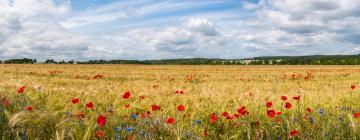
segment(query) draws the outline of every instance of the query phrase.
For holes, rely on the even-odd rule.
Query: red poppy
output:
[[[292,130],[290,133],[291,138],[292,137],[298,135],[298,131],[296,130]]]
[[[215,113],[212,113],[210,117],[210,121],[211,123],[215,123],[218,119],[218,118]]]
[[[7,107],[9,104],[9,100],[5,98],[2,98],[1,100],[3,107]]]
[[[310,113],[312,112],[312,109],[311,108],[307,108],[306,111]]]
[[[285,96],[281,96],[281,99],[285,101],[286,99],[287,101],[287,97]]]
[[[285,108],[290,109],[292,106],[292,104],[288,102],[286,102],[285,107]]]
[[[92,102],[88,102],[86,105],[87,108],[89,109],[93,109],[93,105],[94,106]]]
[[[300,100],[300,95],[298,96],[294,96],[293,99],[296,100]]]
[[[103,131],[99,130],[98,129],[95,133],[96,137],[97,137],[101,138],[105,136],[105,133]]]
[[[267,116],[271,118],[272,118],[276,116],[276,112],[273,110],[267,110]]]
[[[130,106],[130,104],[125,104],[124,106],[125,108],[129,108]]]
[[[205,129],[203,133],[205,137],[209,136],[209,131],[206,130]]]
[[[181,105],[179,105],[175,108],[179,111],[185,111],[185,106]]]
[[[77,117],[77,118],[81,119],[85,118],[85,114],[82,112],[81,112],[76,115]]]
[[[353,85],[352,83],[351,88],[353,91],[356,87],[356,85],[354,84]]]
[[[144,96],[139,96],[140,99],[144,99],[146,97]]]
[[[176,90],[175,93],[178,94],[184,94],[184,91],[182,90]]]
[[[276,112],[276,115],[281,115],[283,113],[281,112]]]
[[[161,107],[157,105],[152,105],[151,109],[152,107],[152,111],[155,111],[160,110]]]
[[[123,95],[124,100],[125,99],[128,99],[131,95],[132,94],[128,91],[126,91]]]
[[[72,101],[73,104],[77,104],[79,102],[79,98],[73,98]]]
[[[354,118],[359,118],[360,116],[360,114],[357,112],[356,112],[353,114]]]
[[[266,105],[268,108],[272,107],[273,103],[271,102],[267,102]]]
[[[223,117],[227,117],[231,115],[227,112],[223,112],[222,115]]]
[[[175,122],[174,118],[169,117],[168,119],[167,117],[166,123],[171,125],[175,124]]]
[[[20,94],[24,92],[25,88],[26,88],[24,84],[23,86],[21,86],[18,90],[19,95]]]
[[[247,115],[250,113],[246,110],[245,106],[241,106],[243,107],[238,108],[237,112],[242,115]]]
[[[105,116],[101,115],[100,115],[97,120],[97,124],[101,127],[103,127],[106,123],[107,120]]]
[[[33,107],[32,109],[32,106],[28,106],[24,108],[28,111],[32,111]]]

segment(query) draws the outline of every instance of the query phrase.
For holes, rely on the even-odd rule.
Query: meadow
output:
[[[254,66],[162,65],[48,65],[36,64],[30,65],[0,64],[0,138],[6,139],[130,139],[257,139],[356,139],[360,139],[360,113],[359,95],[360,66]]]

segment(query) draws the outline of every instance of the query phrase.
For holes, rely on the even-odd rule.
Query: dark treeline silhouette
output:
[[[72,60],[68,61],[58,61],[51,59],[49,59],[41,63],[48,64],[133,64],[156,65],[360,65],[360,55],[312,55],[310,56],[269,56],[259,57],[240,59],[229,59],[207,58],[199,58],[177,59],[172,59],[150,60],[99,60],[77,61]],[[33,64],[37,62],[36,59],[30,59],[24,58],[22,59],[13,59],[2,61],[0,63],[13,64]]]

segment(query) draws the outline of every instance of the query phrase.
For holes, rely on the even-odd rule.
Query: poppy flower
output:
[[[97,124],[101,127],[103,127],[106,123],[107,120],[105,116],[101,115],[100,115],[97,120]]]
[[[307,108],[306,111],[310,113],[312,112],[312,109],[311,108]]]
[[[185,106],[181,105],[179,105],[175,108],[179,111],[185,111]]]
[[[227,112],[223,112],[222,115],[223,117],[227,117],[231,115]]]
[[[24,91],[26,87],[24,86],[26,85],[22,86],[18,89],[18,93],[20,94],[24,92]]]
[[[160,110],[161,107],[157,105],[152,105],[151,109],[152,107],[152,111],[155,111]]]
[[[124,106],[126,109],[130,107],[130,104],[125,104]]]
[[[87,108],[89,109],[93,109],[93,105],[94,106],[92,102],[88,102],[86,105]]]
[[[28,106],[24,108],[28,111],[32,111],[33,107],[32,109],[32,106]]]
[[[353,114],[354,118],[359,118],[360,116],[360,114],[357,112],[356,112]]]
[[[79,113],[75,116],[79,119],[81,119],[85,118],[85,114],[82,112]]]
[[[9,104],[9,100],[5,98],[2,98],[1,100],[3,107],[7,107]]]
[[[248,115],[249,113],[246,109],[246,108],[247,107],[243,106],[239,108],[238,108],[237,112],[242,115]]]
[[[354,84],[353,85],[352,83],[351,88],[353,91],[356,87],[356,85]]]
[[[128,99],[131,95],[132,94],[128,91],[126,91],[123,95],[124,100],[125,99]]]
[[[294,96],[293,99],[296,100],[300,100],[300,95],[298,96]]]
[[[273,110],[267,110],[267,116],[271,118],[272,118],[276,116],[276,112]]]
[[[95,133],[96,137],[97,137],[101,138],[105,136],[105,133],[103,131],[99,130],[98,129]]]
[[[175,124],[175,122],[174,118],[169,117],[168,119],[167,117],[166,123],[171,125]]]
[[[210,117],[210,123],[215,123],[218,119],[218,118],[215,113],[212,113]]]
[[[144,99],[146,97],[144,96],[139,96],[140,99]]]
[[[281,96],[281,99],[285,101],[286,99],[287,101],[287,97],[285,96]]]
[[[74,104],[80,103],[79,102],[79,98],[73,98],[71,102]]]
[[[266,107],[270,108],[271,106],[272,108],[273,103],[271,102],[267,102],[266,105]]]
[[[298,131],[297,130],[293,130],[290,132],[290,136],[293,137],[297,135],[298,135]]]
[[[286,102],[285,107],[285,108],[290,109],[292,106],[292,104],[288,102]]]
[[[176,90],[175,93],[178,94],[184,94],[184,91],[182,90]]]

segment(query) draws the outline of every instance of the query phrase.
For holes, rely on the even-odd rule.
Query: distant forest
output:
[[[7,64],[36,64],[34,63],[43,64],[133,64],[156,65],[360,65],[360,54],[358,55],[322,55],[300,56],[273,56],[257,57],[241,59],[229,59],[207,58],[198,58],[176,59],[172,59],[150,60],[100,60],[78,61],[73,60],[69,61],[56,61],[52,59],[47,60],[39,63],[36,59],[30,59],[26,58],[20,59],[12,59],[8,60],[0,61],[0,63]]]

